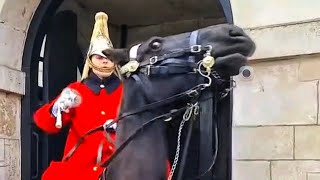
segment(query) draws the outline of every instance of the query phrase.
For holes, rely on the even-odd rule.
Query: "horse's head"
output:
[[[164,132],[164,122],[159,120],[153,124],[148,128],[143,128],[142,124],[156,116],[160,117],[171,109],[183,109],[179,106],[190,100],[195,100],[184,97],[194,97],[193,94],[198,94],[203,89],[211,85],[212,79],[218,75],[223,78],[239,74],[239,69],[246,64],[248,56],[251,56],[255,49],[255,43],[239,28],[232,25],[217,25],[195,31],[166,37],[153,37],[146,41],[134,46],[129,49],[109,49],[102,52],[120,66],[124,84],[124,93],[122,105],[120,112],[121,116],[118,124],[117,133],[117,145],[121,144],[128,140],[137,129],[143,129],[143,135],[135,138],[128,146],[120,156],[109,169],[109,173],[107,179],[165,179],[165,175],[166,143]],[[140,162],[144,160],[144,163],[137,166],[135,162]],[[170,111],[174,113],[178,111]]]
[[[233,76],[239,74],[239,69],[246,64],[248,56],[251,56],[255,49],[255,44],[245,33],[242,29],[233,25],[224,24],[212,26],[195,31],[166,37],[153,37],[148,40],[130,48],[129,50],[125,49],[106,50],[104,53],[114,59],[122,68],[124,74],[138,75],[146,90],[150,92],[155,100],[162,99],[190,88],[198,84],[205,83],[208,79],[202,77],[207,75],[206,69],[216,71],[220,76],[225,77]],[[215,60],[212,68],[212,58],[210,61],[210,56],[213,56]],[[207,55],[208,57],[204,60]]]

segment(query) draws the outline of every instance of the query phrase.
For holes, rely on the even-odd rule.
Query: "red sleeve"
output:
[[[51,134],[54,133],[58,133],[61,129],[55,127],[56,119],[51,113],[51,109],[54,104],[59,97],[60,95],[59,93],[59,96],[55,98],[55,99],[39,108],[33,115],[33,117],[34,121],[37,126],[38,127],[47,133]],[[70,122],[73,114],[72,108],[68,113],[63,112],[62,115],[62,127],[63,127]],[[69,87],[73,88],[74,84],[71,84],[67,87]]]

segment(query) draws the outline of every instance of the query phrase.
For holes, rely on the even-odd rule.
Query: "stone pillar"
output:
[[[233,180],[308,180],[319,179],[320,165],[319,92],[320,68],[320,14],[319,10],[320,2],[315,0],[306,1],[298,0],[284,1],[270,0],[266,1],[246,0],[232,0],[232,7],[235,24],[245,29],[248,34],[253,38],[257,45],[257,51],[249,61],[254,71],[252,79],[246,79],[239,75],[235,78],[237,82],[237,87],[234,91],[233,124]]]
[[[24,48],[24,44],[28,27],[34,12],[40,1],[41,0],[0,0],[0,180],[21,180],[21,162],[20,164],[21,156],[20,148],[21,150],[20,131],[21,109],[21,99],[24,94],[25,83],[25,74],[21,72],[22,60],[22,56]]]

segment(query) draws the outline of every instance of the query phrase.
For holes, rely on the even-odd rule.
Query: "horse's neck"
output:
[[[130,82],[125,82],[124,84],[123,95],[122,106],[121,104],[120,114],[121,114],[135,110],[143,107],[151,103],[153,103],[151,98],[155,98],[153,97],[149,97],[153,95],[145,91],[151,91],[153,90],[149,89],[138,83]],[[144,112],[139,112],[138,115],[141,116],[145,117],[156,116],[165,113],[166,108],[162,107],[157,107],[155,108],[151,108]]]
[[[120,131],[122,132],[120,136],[117,136],[120,138],[119,141],[123,141],[128,138],[127,136],[134,133],[137,129],[141,128],[143,124],[160,115],[165,113],[163,108],[161,107],[156,107],[158,108],[154,108],[132,114],[121,119],[120,121],[122,121],[121,126],[122,126]],[[120,116],[127,114],[125,113],[130,113],[136,110],[140,110],[140,108],[145,106],[149,103],[145,96],[143,91],[140,87],[135,84],[131,84],[127,83],[129,84],[124,84],[123,99],[123,100],[120,111]],[[161,124],[160,119],[156,121],[158,122],[152,123],[153,124]]]
[[[109,173],[106,179],[112,179],[125,180],[129,179],[133,180],[150,179],[165,179],[166,171],[167,145],[165,137],[165,126],[164,122],[160,120],[143,129],[125,148],[114,161],[109,168],[110,175]],[[136,132],[135,131],[141,128],[143,124],[158,115],[161,111],[155,110],[157,111],[146,111],[137,113],[133,115],[127,116],[120,120],[118,124],[116,145],[117,143],[117,148]],[[119,114],[132,111],[134,109],[144,106],[146,103],[145,99],[141,97],[141,92],[137,91],[133,89],[124,89],[123,103]]]

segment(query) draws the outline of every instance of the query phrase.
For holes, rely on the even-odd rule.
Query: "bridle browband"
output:
[[[152,56],[148,61],[144,61],[140,63],[134,58],[136,57],[132,55],[132,51],[141,45],[139,44],[130,49],[130,60],[128,63],[121,67],[120,72],[126,76],[126,77],[130,77],[133,73],[142,73],[148,76],[163,75],[180,74],[191,73],[195,73],[199,67],[199,63],[195,63],[195,62],[178,59],[176,58],[183,56],[191,57],[203,54],[207,57],[211,57],[212,58],[209,66],[206,65],[209,63],[202,64],[206,69],[212,67],[214,63],[214,58],[210,55],[212,50],[211,45],[204,46],[198,45],[194,45],[189,48],[179,49],[164,55],[158,56]],[[172,66],[165,66],[170,64]]]

